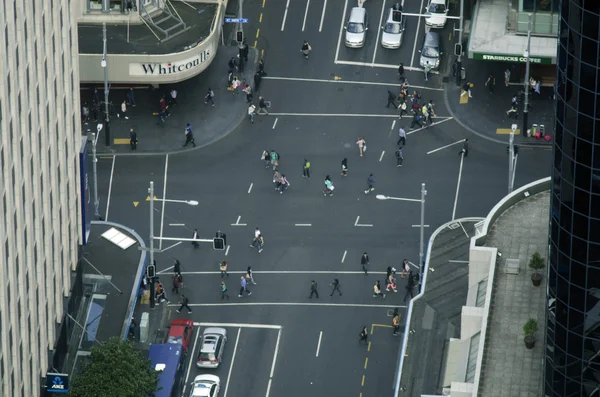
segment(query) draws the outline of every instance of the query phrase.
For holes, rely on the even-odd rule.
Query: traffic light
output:
[[[455,56],[459,56],[462,55],[462,44],[458,43],[456,43],[454,47],[454,54]]]
[[[240,30],[236,32],[236,41],[240,44],[244,43],[243,42],[243,31]]]
[[[517,155],[519,151],[519,149],[518,145],[514,145],[514,154]]]
[[[216,250],[224,250],[225,248],[225,241],[223,238],[215,237],[213,240],[213,248]]]
[[[149,279],[153,279],[156,275],[156,268],[154,264],[150,264],[152,265],[148,265],[146,270],[146,274]]]

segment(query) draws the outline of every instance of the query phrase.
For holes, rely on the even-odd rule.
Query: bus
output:
[[[184,354],[182,344],[155,344],[150,346],[148,357],[151,361],[152,368],[159,373],[158,391],[155,393],[156,397],[173,397],[178,396],[179,390],[181,389],[183,361]]]

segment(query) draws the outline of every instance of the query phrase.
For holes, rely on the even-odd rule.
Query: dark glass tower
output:
[[[600,77],[599,73],[600,11],[600,0],[561,0],[561,17],[557,64],[556,116],[551,207],[550,248],[548,275],[548,300],[545,372],[545,397],[600,397]]]

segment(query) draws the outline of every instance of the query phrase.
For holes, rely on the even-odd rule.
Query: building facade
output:
[[[598,396],[600,392],[600,164],[600,80],[599,71],[600,3],[596,0],[562,0],[561,5],[560,28],[557,61],[556,122],[551,203],[548,275],[548,309],[546,325],[545,395],[551,397],[582,396]]]
[[[80,235],[80,209],[79,154],[81,143],[77,25],[71,10],[76,0],[0,0],[0,121],[0,395],[15,397],[40,395],[47,370],[55,366],[52,358],[65,314],[67,298],[71,290],[71,275],[77,264]]]

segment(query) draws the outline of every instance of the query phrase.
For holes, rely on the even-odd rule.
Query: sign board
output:
[[[129,71],[131,76],[156,76],[169,75],[173,76],[182,73],[198,68],[205,64],[213,58],[214,54],[210,46],[201,49],[191,57],[177,61],[158,63],[145,63],[141,64],[137,63],[129,65]]]
[[[88,241],[91,229],[91,217],[92,215],[90,210],[91,204],[91,197],[89,181],[89,175],[88,152],[87,148],[88,142],[85,138],[82,143],[82,147],[79,156],[80,164],[80,179],[81,213],[82,230],[81,239],[81,244],[86,245]]]
[[[478,60],[497,61],[506,62],[523,63],[527,63],[527,57],[520,55],[498,54],[491,54],[472,52],[472,59]],[[550,65],[555,63],[552,57],[537,57],[533,56],[529,58],[531,64],[539,64]]]
[[[246,18],[224,18],[224,22],[227,23],[248,23],[248,19]]]
[[[46,380],[47,392],[52,393],[69,393],[69,374],[51,373],[47,373]]]

